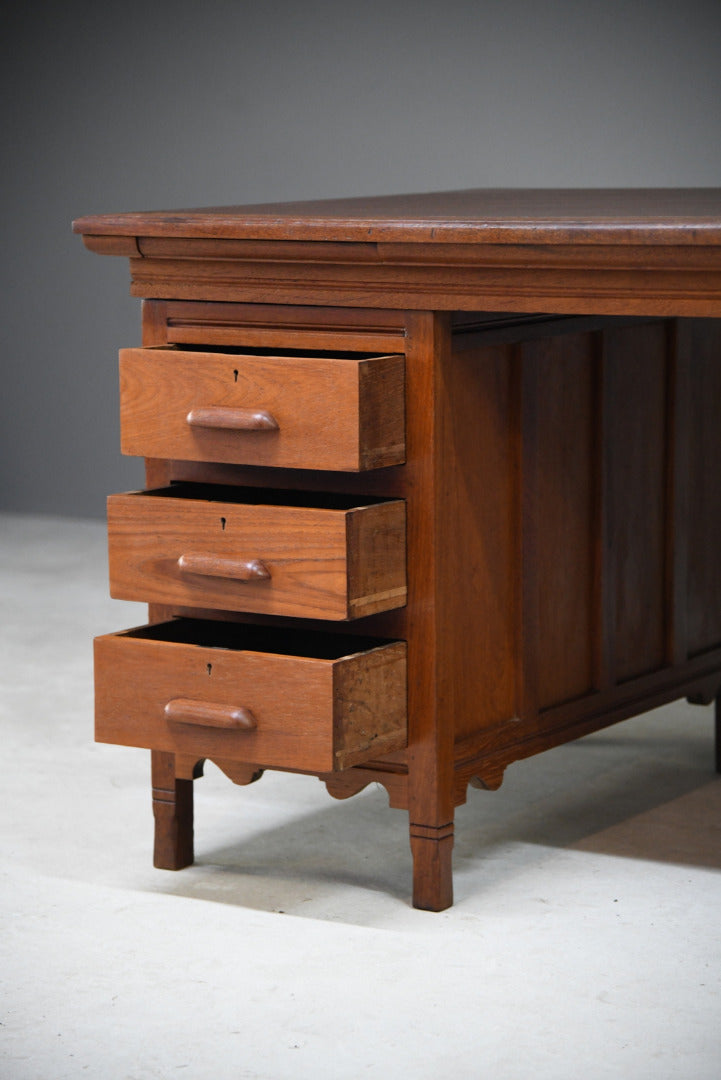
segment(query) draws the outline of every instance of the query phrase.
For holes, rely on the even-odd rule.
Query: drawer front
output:
[[[207,632],[205,623],[181,619],[172,623],[95,639],[96,740],[229,761],[321,772],[341,770],[406,746],[406,646],[404,641],[380,644],[334,637],[328,649],[325,635],[290,633],[218,623]]]
[[[121,448],[125,454],[157,458],[325,470],[358,471],[403,463],[405,458],[404,409],[404,358],[400,356],[362,357],[257,356],[163,348],[123,349],[120,356]]]
[[[406,597],[405,540],[405,504],[400,499],[358,507],[265,504],[285,497],[281,494],[240,489],[227,495],[234,501],[193,497],[196,486],[178,485],[161,491],[110,496],[108,504],[110,594],[116,598],[182,606],[339,620],[351,619],[405,605]],[[330,501],[339,506],[350,500],[331,496]],[[294,494],[297,501],[312,499]],[[261,502],[242,502],[243,497]]]

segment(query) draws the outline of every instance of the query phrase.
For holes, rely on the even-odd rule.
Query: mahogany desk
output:
[[[439,911],[452,903],[453,814],[471,786],[496,788],[508,764],[678,697],[710,703],[721,688],[721,424],[721,190],[485,191],[88,217],[74,223],[92,252],[130,257],[133,295],[143,298],[143,347],[121,352],[122,450],[146,458],[148,492],[113,496],[109,502],[111,591],[117,597],[150,602],[150,625],[96,641],[96,738],[152,750],[156,866],[178,869],[193,860],[193,781],[210,758],[236,783],[254,782],[267,767],[317,775],[342,799],[377,781],[409,816],[415,906]]]

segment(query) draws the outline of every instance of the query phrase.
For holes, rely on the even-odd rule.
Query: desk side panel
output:
[[[473,647],[458,641],[456,755],[458,773],[491,781],[504,764],[687,694],[706,699],[721,685],[721,562],[717,553],[721,524],[721,320],[605,320],[586,327],[552,327],[495,349],[476,345],[455,358],[457,372],[474,369],[463,390],[464,423],[475,409],[478,435],[455,491],[462,536],[448,536],[455,559],[467,567],[466,598],[481,613]],[[476,510],[461,509],[466,497]]]

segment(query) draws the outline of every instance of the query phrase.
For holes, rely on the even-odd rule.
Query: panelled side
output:
[[[453,691],[459,800],[464,782],[473,779],[494,787],[508,763],[687,694],[702,696],[721,683],[721,564],[717,550],[721,519],[721,424],[721,321],[645,319],[590,320],[517,329],[502,344],[456,348],[448,377],[464,430],[475,426],[475,445],[466,447],[462,475],[449,480],[446,502],[450,518],[463,526],[447,532],[449,567],[462,576],[466,610],[478,612],[478,624],[466,640],[456,632],[457,683]]]
[[[699,320],[680,320],[679,329],[679,352],[688,364],[689,413],[687,497],[688,533],[687,606],[686,615],[688,656],[694,657],[721,646],[721,554],[718,547],[721,534],[721,320]]]

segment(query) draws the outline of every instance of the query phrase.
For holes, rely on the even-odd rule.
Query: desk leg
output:
[[[154,852],[154,866],[161,869],[178,870],[192,864],[194,859],[193,842],[193,779],[176,779],[175,754],[151,750],[153,812],[155,823]]]
[[[420,909],[432,911],[442,911],[453,905],[452,860],[453,836],[454,827],[452,822],[439,828],[410,824],[410,841],[413,860],[413,906]]]
[[[468,606],[477,618],[475,604],[466,605],[463,571],[466,565],[468,482],[470,463],[477,456],[478,392],[473,391],[477,365],[452,361],[450,319],[446,313],[420,312],[407,314],[406,369],[406,446],[408,595],[406,636],[408,644],[408,803],[413,864],[413,906],[428,911],[442,911],[453,904],[452,862],[454,802],[454,768],[455,710],[465,699],[465,686],[459,689],[460,669],[466,657],[458,643],[470,636]]]

